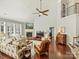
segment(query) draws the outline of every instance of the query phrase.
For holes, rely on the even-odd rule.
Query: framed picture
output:
[[[33,29],[34,25],[33,23],[27,23],[26,25],[26,29]]]

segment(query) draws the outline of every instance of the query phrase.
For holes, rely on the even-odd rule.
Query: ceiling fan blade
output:
[[[37,11],[40,11],[38,10],[40,9],[36,8]]]
[[[40,13],[42,13],[42,11],[40,11],[37,7],[36,10]]]
[[[42,12],[48,12],[50,10],[45,10]]]
[[[42,13],[43,15],[48,16],[48,14]]]
[[[39,12],[41,11],[37,8],[35,9]]]
[[[37,15],[40,17],[42,15]]]
[[[40,14],[38,13],[31,13],[34,14]]]

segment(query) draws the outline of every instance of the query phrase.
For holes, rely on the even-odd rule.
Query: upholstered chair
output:
[[[43,54],[47,54],[45,53],[49,54],[49,47],[50,41],[46,39],[47,40],[43,40],[40,45],[34,45],[35,50],[37,54],[42,55]]]

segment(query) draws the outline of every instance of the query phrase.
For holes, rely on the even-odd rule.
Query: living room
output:
[[[1,0],[0,3],[0,58],[3,59],[78,59],[79,57],[79,51],[78,53],[79,47],[79,42],[78,37],[79,39],[78,22],[79,22],[78,20],[79,14],[78,16],[79,11],[78,4],[79,1],[77,0],[74,3],[74,0],[33,0],[35,1],[31,0]],[[75,9],[74,7],[75,4]]]

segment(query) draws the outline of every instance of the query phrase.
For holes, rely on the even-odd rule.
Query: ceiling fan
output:
[[[40,0],[40,9],[36,8],[36,9],[38,12],[39,13],[35,13],[33,14],[38,14],[39,16],[43,15],[48,16],[47,11],[48,13],[49,9],[45,10],[42,11],[42,0]]]

